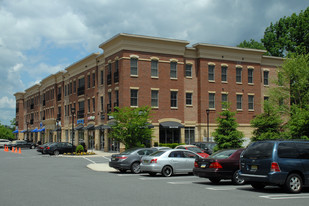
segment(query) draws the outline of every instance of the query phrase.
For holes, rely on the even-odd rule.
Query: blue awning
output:
[[[16,130],[11,133],[18,133],[18,130]]]
[[[41,128],[43,129],[39,129],[38,132],[44,132],[45,130],[45,128]]]
[[[38,129],[36,128],[31,131],[32,132],[38,132]]]
[[[23,133],[27,131],[28,130],[22,130],[21,133]]]

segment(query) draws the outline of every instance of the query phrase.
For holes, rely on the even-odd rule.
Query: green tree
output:
[[[293,105],[291,109],[291,117],[288,123],[288,129],[287,134],[288,134],[287,138],[294,139],[309,139],[309,108],[302,108],[298,107],[295,105]]]
[[[266,140],[269,139],[279,139],[280,137],[281,126],[283,122],[279,114],[273,106],[267,101],[264,104],[264,111],[263,113],[258,115],[253,119],[251,121],[251,126],[256,129],[254,129],[253,134],[252,141]]]
[[[286,56],[290,53],[303,54],[307,54],[309,51],[309,6],[305,11],[301,11],[298,15],[294,13],[289,17],[284,17],[275,23],[271,23],[269,27],[267,27],[264,33],[264,37],[261,40],[268,52],[273,56],[277,56],[282,57]]]
[[[263,44],[263,43],[253,40],[255,39],[251,39],[248,41],[245,40],[238,45],[237,46],[237,47],[244,48],[258,49],[262,50],[266,50],[266,49]]]
[[[152,130],[148,127],[149,123],[148,122],[150,115],[151,109],[147,106],[143,107],[135,108],[123,107],[125,108],[116,108],[110,115],[114,117],[115,121],[115,124],[111,126],[111,132],[109,133],[109,137],[113,138],[123,143],[127,149],[135,147],[142,147],[146,144],[149,143],[152,137]]]
[[[15,139],[13,132],[12,134],[13,130],[12,129],[4,125],[1,125],[1,122],[0,125],[0,138],[4,139],[8,139],[11,140]]]
[[[231,112],[229,109],[229,105],[226,110],[225,110],[220,113],[220,117],[217,118],[218,128],[211,134],[216,138],[214,139],[217,144],[216,148],[215,146],[215,151],[218,150],[232,148],[239,148],[241,147],[244,140],[243,139],[244,136],[243,133],[237,130],[238,125],[236,121],[235,114],[235,112]]]

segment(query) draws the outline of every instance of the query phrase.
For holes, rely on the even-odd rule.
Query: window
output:
[[[130,94],[131,99],[130,97],[131,102],[131,106],[138,106],[138,90],[136,89],[131,89],[131,96]]]
[[[114,78],[114,82],[117,83],[119,82],[119,60],[116,60],[115,63],[115,67]]]
[[[269,100],[269,96],[264,96],[264,101],[268,101]]]
[[[253,69],[248,69],[248,82],[249,84],[253,84]]]
[[[214,77],[214,71],[215,65],[208,65],[208,80],[210,81],[214,81],[215,80]]]
[[[173,108],[177,108],[178,104],[177,106],[177,100],[178,92],[176,91],[171,91],[171,107]]]
[[[185,144],[189,144],[190,145],[194,143],[195,141],[195,128],[193,127],[185,127]]]
[[[283,158],[287,158],[294,159],[298,158],[298,153],[295,143],[291,142],[282,142],[284,143],[279,143],[278,148],[278,157]]]
[[[105,71],[101,70],[101,77],[100,81],[102,81],[99,83],[104,84],[104,72]]]
[[[241,83],[242,81],[242,68],[238,67],[236,69],[236,81],[237,83]]]
[[[192,65],[190,64],[186,64],[186,68],[185,73],[186,77],[192,77]]]
[[[242,95],[241,94],[237,94],[237,110],[242,110]]]
[[[76,81],[74,81],[73,84],[73,92],[76,93]]]
[[[92,99],[93,108],[92,112],[95,112],[95,98]]]
[[[222,66],[221,69],[221,81],[223,82],[227,82],[227,67],[226,66]]]
[[[90,113],[90,99],[88,99],[88,106],[87,104],[88,108],[88,113]]]
[[[101,111],[104,111],[104,101],[102,100],[104,100],[103,96],[100,97],[101,101]]]
[[[177,62],[171,62],[170,65],[170,78],[177,78]]]
[[[92,86],[95,87],[95,73],[92,73]]]
[[[111,63],[108,63],[108,69],[107,73],[108,71],[107,78],[107,83],[109,86],[112,82],[112,67]]]
[[[151,106],[154,107],[158,107],[158,95],[159,91],[157,90],[151,90]]]
[[[90,75],[87,76],[88,82],[88,87],[89,89],[91,84],[90,79]]]
[[[228,105],[227,106],[228,100],[228,94],[221,94],[221,97],[222,109],[226,109]]]
[[[248,95],[248,109],[250,110],[254,110],[254,95]]]
[[[269,71],[265,71],[263,72],[264,80],[264,85],[267,85],[265,86],[269,85]]]
[[[158,77],[158,61],[156,60],[151,60],[151,77]]]
[[[192,93],[186,93],[186,105],[189,106],[187,105],[191,106],[192,104]]]
[[[215,107],[215,93],[209,93],[209,108],[214,109]]]
[[[114,104],[115,108],[116,106],[119,107],[119,91],[117,90],[116,89],[115,94],[116,102]]]
[[[130,61],[130,67],[131,75],[133,75],[137,76],[138,74],[138,59],[136,58],[131,58]]]

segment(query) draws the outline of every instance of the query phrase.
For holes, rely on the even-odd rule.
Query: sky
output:
[[[309,0],[166,0],[0,0],[0,123],[4,125],[10,125],[10,121],[15,117],[16,106],[15,93],[24,91],[48,76],[62,70],[92,53],[98,52],[103,53],[99,45],[119,33],[124,33],[176,39],[189,41],[191,45],[198,43],[204,43],[234,46],[245,40],[254,39],[258,41],[263,37],[266,27],[282,18],[306,9],[309,5]]]

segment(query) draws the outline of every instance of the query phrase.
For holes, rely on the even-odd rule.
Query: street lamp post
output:
[[[27,141],[29,141],[29,134],[28,127],[29,123],[30,122],[26,121],[27,129]]]
[[[75,108],[73,107],[71,108],[72,120],[72,135],[71,139],[72,143],[72,156],[73,154],[74,146],[73,146],[74,132],[74,120]]]
[[[207,142],[209,142],[209,116],[210,110],[208,109],[206,109],[207,119]]]
[[[57,117],[56,122],[56,141],[58,142],[59,141],[58,134],[59,120]]]

